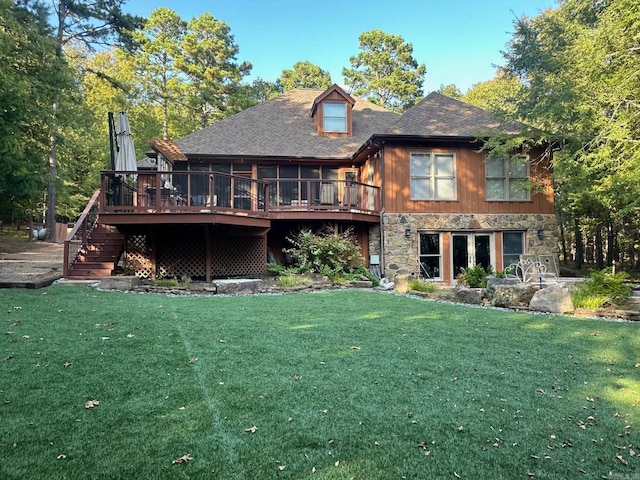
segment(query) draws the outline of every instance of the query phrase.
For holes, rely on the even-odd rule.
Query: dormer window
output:
[[[314,120],[318,135],[333,137],[344,137],[352,135],[352,114],[355,103],[354,99],[338,86],[334,85],[315,98],[311,108],[310,115]]]
[[[343,133],[347,132],[347,108],[346,103],[337,103],[323,102],[323,128],[324,132],[334,132]]]

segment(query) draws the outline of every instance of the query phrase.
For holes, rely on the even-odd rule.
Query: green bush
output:
[[[298,275],[285,274],[278,277],[277,282],[280,287],[293,287],[303,285],[309,283],[307,279],[303,278]]]
[[[298,269],[296,268],[289,267],[275,263],[268,263],[267,268],[268,272],[275,274],[279,276],[289,276],[294,275],[300,273]]]
[[[349,275],[364,269],[363,262],[357,242],[351,228],[341,233],[330,227],[325,227],[315,234],[310,230],[302,230],[287,237],[293,246],[283,250],[294,258],[299,272],[313,272],[325,275],[335,283],[343,283]]]
[[[434,293],[436,290],[436,285],[432,282],[428,282],[424,280],[420,279],[414,279],[409,282],[409,289],[420,292],[429,293]]]
[[[169,278],[165,279],[159,279],[155,280],[155,285],[159,287],[162,287],[169,288],[178,286],[178,280],[174,278]]]
[[[471,288],[485,288],[487,285],[487,276],[492,274],[493,271],[491,265],[488,266],[487,271],[480,264],[474,266],[467,269],[465,273],[461,274],[458,278],[462,284]]]
[[[574,288],[571,295],[574,305],[578,308],[597,308],[612,304],[621,303],[628,299],[631,293],[632,287],[626,283],[628,276],[626,272],[620,272],[613,274],[611,268],[606,268],[602,270],[591,270],[589,278]]]

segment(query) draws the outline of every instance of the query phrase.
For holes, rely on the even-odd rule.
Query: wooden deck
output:
[[[147,173],[102,171],[102,186],[99,201],[99,214],[102,223],[113,225],[153,224],[221,224],[269,227],[272,220],[317,220],[354,221],[376,224],[379,220],[381,205],[379,187],[348,181],[312,179],[258,180],[242,176],[208,172],[159,172]]]

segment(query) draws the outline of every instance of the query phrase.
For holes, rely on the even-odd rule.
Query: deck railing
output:
[[[64,245],[63,275],[66,279],[70,268],[83,246],[86,245],[92,229],[94,228],[98,215],[98,201],[101,191],[96,190],[82,213],[65,239]]]
[[[272,212],[303,211],[354,211],[371,214],[379,213],[381,206],[379,187],[346,180],[310,179],[274,179],[256,180],[247,176],[210,172],[127,172],[103,171],[102,176],[102,186],[101,211],[107,213],[199,213],[223,212],[233,213],[244,212],[257,216],[267,216]]]

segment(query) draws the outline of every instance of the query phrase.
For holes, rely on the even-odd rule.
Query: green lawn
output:
[[[517,313],[453,305],[384,293],[349,290],[275,296],[217,297],[173,297],[96,291],[90,288],[54,286],[43,290],[0,290],[1,347],[0,370],[0,479],[218,478],[223,479],[493,479],[640,478],[640,324]],[[191,460],[173,463],[188,454]],[[94,399],[100,405],[85,408]]]

